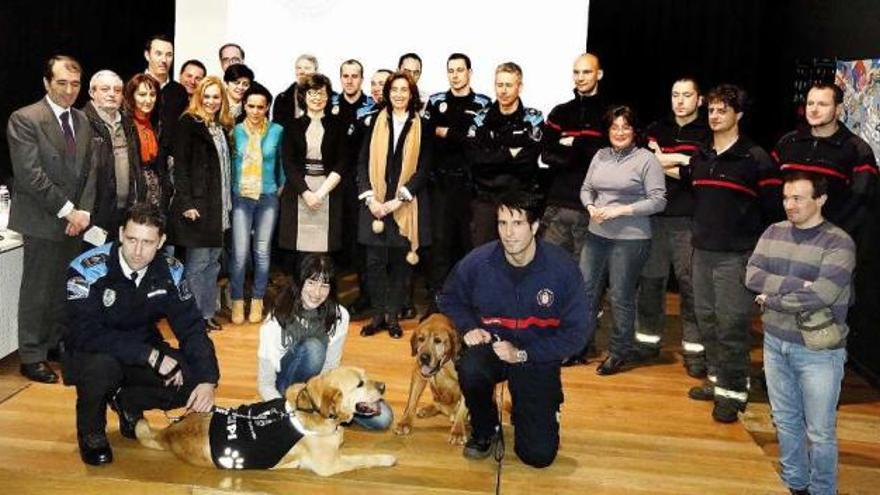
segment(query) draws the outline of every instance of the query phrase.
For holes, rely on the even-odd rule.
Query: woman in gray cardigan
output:
[[[598,375],[609,375],[619,372],[624,367],[638,361],[633,344],[635,325],[635,307],[636,289],[639,275],[648,256],[651,239],[650,215],[663,210],[666,204],[664,173],[661,165],[652,153],[635,145],[635,113],[628,106],[615,106],[604,115],[611,146],[598,151],[593,158],[581,189],[580,197],[590,216],[589,231],[580,259],[580,267],[584,277],[589,305],[588,320],[589,334],[597,327],[597,308],[600,302],[603,279],[608,273],[614,324],[607,356],[597,369]]]

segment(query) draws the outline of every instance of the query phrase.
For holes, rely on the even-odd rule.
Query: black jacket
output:
[[[656,142],[663,153],[678,153],[691,156],[702,147],[708,145],[711,133],[704,116],[700,115],[697,119],[683,126],[679,126],[672,115],[664,119],[656,121],[646,128],[647,142]],[[683,216],[692,216],[694,207],[693,191],[689,184],[666,175],[665,179],[667,204],[665,210],[657,215],[674,217]]]
[[[95,136],[92,151],[94,158],[96,179],[95,203],[91,215],[92,223],[108,231],[111,237],[115,238],[117,225],[112,224],[120,218],[120,213],[117,208],[116,190],[117,186],[115,159],[112,139],[108,128],[91,102],[84,106],[83,111],[88,118]],[[132,119],[126,113],[121,113],[121,123],[126,137],[129,171],[129,195],[124,209],[145,198],[145,187],[140,165],[139,138]]]
[[[190,100],[189,95],[181,84],[175,81],[171,80],[160,90],[155,109],[152,115],[154,127],[156,130],[160,145],[160,156],[167,157],[173,153],[174,138],[176,125],[187,108]]]
[[[431,141],[428,132],[428,126],[422,122],[421,146],[416,171],[404,186],[418,201],[419,244],[424,247],[431,243],[431,237],[428,194],[424,191],[429,179],[432,156]],[[392,214],[383,218],[385,225],[383,233],[375,234],[372,229],[373,216],[368,207],[361,201],[358,225],[358,242],[365,245],[382,246],[408,247],[409,243],[400,233]],[[394,151],[393,123],[389,121],[389,141],[385,172],[386,193],[385,202],[395,197],[402,168],[402,152],[406,138],[412,128],[412,118],[408,118],[399,138],[399,146]],[[359,155],[357,177],[359,199],[363,199],[372,193],[372,187],[369,178],[370,145],[375,122],[383,114],[377,114],[366,131]],[[392,119],[389,113],[386,118]]]
[[[692,243],[695,248],[711,251],[751,251],[755,246],[760,235],[768,225],[782,218],[781,182],[776,165],[765,151],[742,134],[731,147],[719,155],[709,147],[700,148],[693,157],[689,167],[681,167],[681,178],[693,184],[695,203]]]
[[[206,331],[204,322],[183,276],[184,266],[176,259],[159,255],[152,261],[138,286],[124,275],[119,262],[119,243],[108,243],[85,252],[70,263],[68,270],[67,293],[67,306],[70,317],[67,333],[64,337],[68,349],[92,353],[107,353],[127,365],[146,365],[149,355],[164,339],[156,324],[160,320],[166,317],[186,360],[186,368],[192,372],[194,383],[218,383],[219,372],[214,346]]]
[[[601,120],[606,105],[600,95],[582,96],[574,89],[574,99],[556,106],[550,113],[545,124],[542,141],[542,161],[550,167],[552,176],[547,194],[547,204],[582,210],[583,206],[580,199],[580,189],[593,157],[598,150],[608,144]],[[574,137],[572,146],[564,146],[558,141],[567,137]]]
[[[174,149],[175,165],[174,169],[175,193],[171,208],[170,219],[171,231],[174,244],[190,247],[222,247],[223,243],[222,215],[223,214],[221,185],[222,181],[219,157],[212,137],[205,123],[190,114],[185,114],[177,124]],[[197,220],[192,221],[182,216],[183,212],[193,208],[197,209],[200,215]],[[224,136],[229,137],[224,130]]]
[[[854,134],[842,123],[838,123],[839,127],[837,132],[831,136],[822,138],[812,136],[809,129],[805,127],[789,133],[780,139],[771,155],[778,163],[782,172],[806,171],[820,174],[828,180],[828,199],[823,208],[823,216],[845,230],[851,235],[855,234],[868,217],[877,182],[878,169],[872,149],[864,140]]]
[[[476,196],[491,200],[496,195],[511,190],[525,190],[535,192],[540,192],[538,160],[541,149],[541,140],[544,124],[543,117],[540,111],[525,107],[520,100],[516,111],[508,115],[501,114],[497,101],[477,114],[469,131],[465,150],[471,165]],[[521,149],[515,156],[511,155],[511,149]]]
[[[272,121],[280,124],[286,128],[298,117],[295,114],[295,108],[305,109],[305,95],[298,90],[298,84],[294,81],[288,88],[277,95],[274,101],[272,109]]]
[[[468,95],[459,97],[448,91],[434,94],[429,98],[423,115],[433,142],[434,158],[432,176],[437,179],[445,175],[464,176],[470,173],[470,165],[465,155],[464,144],[469,130],[473,123],[475,116],[491,104],[491,99],[484,95],[471,91]],[[435,130],[439,127],[447,127],[448,131],[445,138],[436,137]]]
[[[285,131],[282,149],[282,162],[286,179],[286,183],[280,199],[279,229],[278,240],[279,246],[285,249],[296,250],[297,240],[298,198],[309,189],[305,181],[306,169],[305,159],[307,150],[306,133],[312,119],[305,114],[291,122]],[[325,132],[321,144],[321,153],[325,174],[335,172],[343,178],[353,171],[345,161],[348,156],[345,125],[339,119],[325,113],[322,123]],[[330,232],[328,242],[329,251],[338,250],[341,246],[342,186],[340,182],[330,194],[330,217],[329,222]]]

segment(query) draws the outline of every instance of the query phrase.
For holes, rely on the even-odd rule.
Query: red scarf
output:
[[[158,142],[154,130],[150,121],[150,116],[136,109],[134,110],[134,121],[138,133],[140,144],[140,156],[143,164],[149,164],[155,159],[158,154]]]

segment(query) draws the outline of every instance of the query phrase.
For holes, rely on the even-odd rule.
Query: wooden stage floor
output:
[[[657,364],[609,377],[596,376],[593,365],[564,369],[565,400],[562,417],[562,446],[555,464],[540,471],[521,464],[513,453],[510,424],[505,425],[507,448],[502,471],[501,493],[571,493],[744,494],[787,493],[775,470],[776,447],[765,398],[759,396],[740,423],[720,426],[710,418],[711,404],[687,399],[686,390],[698,382],[685,375],[676,348],[668,347]],[[397,455],[397,466],[358,471],[324,479],[304,471],[231,472],[194,468],[178,462],[170,453],[147,450],[119,435],[115,414],[108,413],[108,430],[116,460],[109,466],[89,467],[80,462],[77,451],[74,414],[75,392],[70,386],[29,384],[17,374],[17,359],[13,356],[0,362],[0,485],[4,494],[34,493],[89,494],[96,493],[153,494],[265,493],[304,494],[315,493],[340,494],[347,493],[442,494],[495,493],[496,464],[492,461],[468,461],[461,456],[461,447],[446,444],[449,424],[441,417],[416,421],[413,435],[406,437],[347,429],[345,452],[379,452]],[[854,388],[853,403],[841,406],[841,493],[877,493],[880,470],[880,406],[876,392],[858,381],[847,381]],[[404,339],[394,340],[383,333],[367,339],[358,336],[359,324],[353,323],[342,363],[363,367],[375,378],[387,382],[387,398],[397,414],[402,412],[408,387],[411,358],[407,339],[416,322],[410,321]],[[231,326],[213,335],[223,372],[217,402],[226,405],[255,401],[257,325]],[[154,425],[166,425],[163,415],[149,412],[148,417]]]

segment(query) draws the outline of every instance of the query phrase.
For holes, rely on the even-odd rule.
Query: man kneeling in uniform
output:
[[[117,241],[89,250],[71,262],[68,273],[67,294],[70,325],[64,340],[66,346],[63,366],[65,383],[77,387],[76,415],[78,440],[81,458],[86,464],[99,465],[112,462],[112,452],[105,433],[107,403],[118,413],[121,435],[134,440],[136,423],[145,410],[159,408],[165,410],[186,406],[190,411],[205,412],[212,410],[219,374],[215,351],[183,275],[183,265],[173,257],[156,256],[165,241],[165,220],[157,208],[139,203],[128,211]],[[179,343],[179,349],[172,348],[163,338],[155,324],[162,318],[167,319]]]

